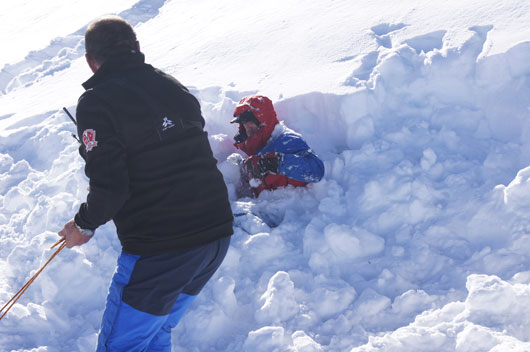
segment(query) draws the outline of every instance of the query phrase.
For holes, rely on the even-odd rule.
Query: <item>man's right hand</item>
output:
[[[66,246],[68,248],[72,248],[76,246],[80,246],[84,244],[90,240],[94,236],[83,235],[78,229],[75,224],[73,219],[65,224],[63,229],[58,233],[58,235],[65,238]]]

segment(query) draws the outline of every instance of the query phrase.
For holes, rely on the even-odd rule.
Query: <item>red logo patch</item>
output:
[[[96,131],[92,129],[88,129],[83,132],[83,134],[82,138],[87,152],[91,151],[93,148],[97,146],[96,135]]]

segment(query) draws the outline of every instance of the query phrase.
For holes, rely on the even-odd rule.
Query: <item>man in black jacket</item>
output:
[[[123,248],[111,285],[98,342],[98,351],[171,351],[170,331],[224,259],[232,233],[233,218],[223,178],[218,170],[208,140],[198,101],[177,80],[145,63],[133,28],[120,17],[106,17],[91,23],[85,34],[86,61],[94,74],[83,86],[87,90],[79,99],[77,109],[78,134],[82,142],[80,153],[86,162],[85,171],[90,180],[90,188],[86,202],[81,205],[77,214],[58,234],[65,238],[68,249],[84,244],[93,236],[96,228],[112,219],[116,225],[118,236]]]

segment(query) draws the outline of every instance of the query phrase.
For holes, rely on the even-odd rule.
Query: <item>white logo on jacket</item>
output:
[[[162,131],[166,131],[166,130],[175,126],[173,122],[166,117],[163,118],[162,127]]]

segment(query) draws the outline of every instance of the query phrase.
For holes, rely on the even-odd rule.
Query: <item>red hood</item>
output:
[[[248,155],[252,155],[256,154],[257,150],[261,148],[266,144],[272,133],[275,127],[279,123],[271,100],[265,96],[259,95],[254,95],[252,96],[248,96],[240,100],[240,101],[236,107],[233,116],[235,117],[249,110],[253,113],[255,117],[259,120],[260,124],[258,132],[242,143],[235,143],[236,148],[240,149]],[[244,128],[240,123],[239,126],[239,132],[241,133]]]

